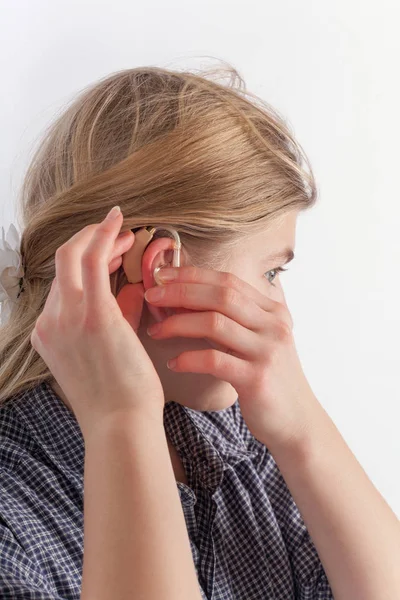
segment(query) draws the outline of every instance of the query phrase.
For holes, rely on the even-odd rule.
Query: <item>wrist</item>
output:
[[[83,434],[85,445],[99,438],[109,437],[115,435],[119,437],[125,434],[132,436],[134,432],[141,432],[145,433],[161,431],[164,432],[163,417],[163,411],[145,411],[134,408],[119,410],[113,411],[99,417],[94,418],[90,423],[90,428],[84,431]]]
[[[298,462],[306,462],[325,445],[329,444],[334,430],[337,430],[332,420],[316,397],[313,395],[309,397],[307,404],[307,414],[302,422],[298,427],[296,431],[283,442],[272,444],[265,443],[274,458],[280,458]]]

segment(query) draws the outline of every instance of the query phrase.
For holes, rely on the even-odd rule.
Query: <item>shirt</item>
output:
[[[300,513],[268,448],[251,434],[242,418],[238,398],[234,405],[220,411],[197,411],[173,402],[166,403],[164,409],[164,429],[182,459],[189,485],[176,482],[186,523],[194,563],[203,600],[327,600],[333,597],[327,577]],[[45,379],[40,385],[15,395],[0,406],[0,600],[78,600],[80,596],[84,545],[83,525],[84,440],[76,417]]]

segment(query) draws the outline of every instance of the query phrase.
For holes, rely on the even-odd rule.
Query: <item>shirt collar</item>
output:
[[[164,425],[166,433],[180,455],[185,456],[199,473],[205,485],[214,488],[219,484],[224,470],[255,454],[256,449],[246,442],[233,416],[233,411],[238,414],[239,405],[237,400],[233,406],[220,411],[196,411],[172,401],[167,403],[164,408]],[[62,471],[66,469],[82,477],[84,472],[84,440],[76,417],[52,388],[49,381],[45,380],[34,388],[20,393],[13,401],[13,408],[38,445]]]

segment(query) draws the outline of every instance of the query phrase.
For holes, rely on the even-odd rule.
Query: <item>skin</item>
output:
[[[122,213],[115,206],[101,223],[86,226],[58,248],[55,257],[56,273],[43,310],[37,319],[31,335],[31,344],[48,366],[50,371],[67,396],[80,427],[85,443],[84,494],[84,543],[81,599],[112,600],[116,598],[145,598],[149,600],[194,600],[201,597],[193,560],[185,521],[169,455],[163,423],[164,396],[160,380],[150,359],[136,335],[143,306],[143,287],[141,283],[125,285],[115,298],[111,292],[109,274],[121,266],[121,256],[132,245],[134,234],[119,235],[122,223]]]
[[[155,366],[162,383],[166,401],[176,401],[198,410],[220,410],[233,404],[238,396],[243,417],[252,434],[269,448],[298,507],[318,552],[336,600],[383,600],[400,595],[400,572],[397,565],[400,552],[400,525],[396,516],[371,482],[332,421],[313,393],[302,370],[292,334],[293,324],[279,281],[274,288],[262,274],[281,265],[271,261],[271,254],[294,245],[296,214],[292,213],[263,235],[252,236],[224,272],[197,268],[186,265],[177,270],[178,278],[162,286],[166,296],[159,302],[148,299],[139,330],[141,340]],[[152,270],[162,263],[171,241],[165,237],[150,243],[143,257],[143,282],[146,290],[153,286]],[[158,337],[147,337],[147,326],[158,321],[166,307],[174,312],[164,320]],[[97,429],[88,446],[94,461],[104,444],[104,434]],[[95,488],[100,478],[93,477],[93,505],[102,496]],[[176,371],[168,371],[165,361],[177,357]],[[145,475],[152,456],[151,452],[139,472]],[[127,289],[125,309],[132,306]],[[148,439],[160,439],[160,428]],[[98,529],[93,518],[92,541]],[[128,439],[132,441],[132,423],[127,430]],[[132,460],[137,461],[137,452],[132,452]],[[160,461],[164,451],[160,441]],[[121,433],[119,425],[116,431],[118,440]],[[262,259],[267,247],[269,256]],[[133,487],[132,499],[138,494]],[[170,486],[172,507],[174,497]],[[176,511],[177,523],[181,513]],[[150,481],[155,479],[149,472]]]
[[[186,351],[208,350],[212,348],[228,349],[224,345],[212,340],[199,337],[170,337],[174,332],[170,325],[169,330],[164,330],[153,337],[147,333],[148,328],[163,319],[168,319],[166,308],[145,301],[137,335],[154,365],[161,381],[165,397],[165,402],[174,401],[190,408],[201,411],[224,409],[234,404],[238,396],[236,389],[228,382],[207,373],[182,372],[177,375],[168,368],[167,361]],[[298,211],[291,211],[272,221],[265,230],[252,236],[240,246],[240,251],[228,260],[225,270],[240,278],[262,294],[287,307],[280,279],[280,274],[276,269],[284,266],[286,258],[275,260],[273,256],[289,248],[294,251]],[[157,285],[153,277],[154,269],[171,259],[171,238],[158,238],[150,243],[143,254],[142,263],[143,284],[145,291]],[[170,440],[166,438],[175,475],[177,480],[187,484],[187,479],[182,462]],[[53,389],[68,407],[72,411],[70,403],[57,382],[52,382]],[[172,314],[193,313],[193,309],[186,309],[178,306],[168,308]],[[181,265],[190,266],[190,259],[184,249],[181,253]]]
[[[192,337],[193,333],[189,332],[189,325],[184,332],[181,328],[179,334],[187,333],[190,337],[169,337],[174,333],[172,319],[165,320],[162,332],[151,338],[147,333],[147,328],[155,322],[159,316],[166,317],[165,311],[160,303],[147,303],[147,308],[144,312],[138,334],[141,341],[152,360],[160,377],[163,386],[166,402],[171,400],[198,411],[225,409],[233,404],[239,395],[230,383],[207,373],[182,372],[178,375],[167,368],[167,360],[175,357],[185,351],[209,350],[212,346],[203,336]],[[284,264],[284,260],[274,260],[270,256],[286,248],[294,249],[296,228],[297,212],[292,211],[260,233],[256,234],[240,244],[239,251],[230,257],[224,270],[231,273],[250,285],[261,294],[268,295],[271,299],[286,305],[284,294],[279,278],[279,273],[269,273],[272,284],[267,280],[267,272]],[[165,238],[156,240],[148,246],[143,256],[142,267],[145,290],[154,286],[153,273],[154,268],[162,263],[161,249],[171,242]],[[178,303],[168,305],[176,315],[183,305]],[[212,283],[217,287],[224,283],[215,278]],[[210,287],[207,291],[209,300],[215,291]],[[183,265],[190,265],[190,260],[184,255]],[[186,310],[193,313],[197,307],[191,306]],[[227,345],[219,344],[225,350]],[[205,326],[203,320],[200,327]],[[208,307],[203,305],[202,310]],[[213,342],[218,343],[214,338]]]
[[[320,557],[336,600],[381,600],[400,596],[400,572],[398,568],[400,553],[400,525],[396,516],[374,486],[313,392],[302,369],[293,338],[293,323],[279,281],[274,281],[275,287],[261,277],[264,267],[264,253],[267,248],[266,269],[276,268],[279,264],[272,264],[271,254],[294,245],[296,213],[291,213],[272,226],[266,234],[254,236],[231,261],[226,272],[213,271],[188,267],[173,270],[177,278],[165,284],[163,299],[157,300],[145,297],[153,305],[187,310],[186,314],[175,314],[164,320],[153,339],[162,343],[178,335],[184,338],[206,339],[219,344],[218,348],[189,351],[181,346],[173,348],[176,359],[175,372],[182,379],[197,373],[229,382],[238,394],[242,415],[252,434],[269,448],[300,511]],[[190,401],[192,407],[201,410],[205,403],[209,410],[217,410],[230,404],[230,390],[210,381],[210,399],[194,394]],[[175,389],[168,392],[168,398],[173,397]]]
[[[153,338],[147,333],[147,329],[161,318],[166,319],[168,315],[162,306],[145,302],[139,328],[137,335],[151,359],[161,380],[165,396],[165,402],[174,401],[190,408],[201,411],[225,409],[234,404],[239,395],[231,384],[206,373],[182,373],[178,376],[167,367],[167,361],[185,351],[203,350],[212,348],[211,343],[204,338],[194,337],[181,337],[169,338],[159,335]],[[239,277],[260,292],[287,307],[279,272],[270,273],[274,269],[284,266],[285,260],[276,260],[271,257],[287,248],[294,250],[298,211],[291,211],[271,224],[264,231],[253,236],[240,246],[240,252],[230,258],[225,270]],[[143,255],[142,264],[143,284],[145,290],[157,285],[153,277],[153,270],[164,263],[166,254],[171,248],[171,238],[158,238],[149,244]],[[182,266],[190,266],[190,259],[182,252],[181,261]],[[55,388],[70,409],[70,404],[60,388],[55,384]],[[183,312],[181,307],[176,307],[171,310],[176,314]]]

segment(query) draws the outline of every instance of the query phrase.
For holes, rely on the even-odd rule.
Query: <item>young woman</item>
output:
[[[20,249],[24,275],[0,339],[0,595],[1,599],[166,600],[281,600],[300,599],[373,600],[400,597],[400,528],[398,520],[361,467],[311,389],[302,370],[292,334],[292,322],[278,274],[293,256],[297,215],[316,201],[316,186],[306,157],[277,112],[244,90],[243,81],[232,68],[229,86],[207,76],[152,67],[117,72],[86,89],[54,123],[32,161],[22,189],[23,230]],[[142,281],[128,284],[122,258],[135,244],[138,229],[159,224],[175,228],[182,242],[181,267],[170,270],[171,238],[158,231],[140,257]],[[159,266],[159,275],[174,276],[157,286],[154,271]],[[121,208],[103,218],[115,204]]]

